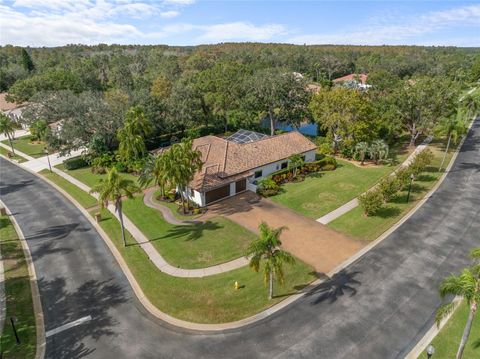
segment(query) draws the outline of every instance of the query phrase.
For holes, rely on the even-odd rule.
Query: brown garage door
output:
[[[236,192],[234,193],[239,193],[246,190],[246,179],[242,179],[242,180],[236,182],[235,186],[236,188]]]
[[[210,191],[205,193],[206,204],[208,204],[221,199],[229,196],[230,194],[230,186],[229,184],[227,185]]]

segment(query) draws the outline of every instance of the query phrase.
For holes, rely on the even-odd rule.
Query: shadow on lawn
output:
[[[152,241],[167,238],[172,238],[186,237],[185,241],[192,241],[200,239],[204,234],[204,232],[213,231],[220,229],[225,227],[215,222],[209,221],[204,222],[196,224],[189,226],[176,226],[171,229],[164,235],[151,240]]]

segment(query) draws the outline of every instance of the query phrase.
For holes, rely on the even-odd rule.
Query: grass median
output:
[[[66,173],[75,178],[81,182],[92,188],[100,182],[100,179],[106,178],[106,174],[100,174],[92,172],[92,167],[89,166],[73,170],[67,170],[63,164],[60,164],[54,167]],[[122,177],[132,180],[136,183],[138,177],[128,173],[121,173]]]
[[[0,146],[0,154],[6,157],[11,159],[16,161],[20,163],[25,162],[26,160],[25,158],[20,156],[16,153],[14,154],[16,155],[11,158],[9,157],[9,153],[12,151]]]
[[[6,300],[6,316],[0,340],[0,352],[2,357],[14,359],[26,359],[35,357],[36,345],[36,333],[35,320],[28,269],[21,244],[17,234],[12,224],[7,216],[0,216],[0,251],[3,260],[5,280],[4,284]],[[21,344],[17,344],[15,336],[11,322],[11,318],[14,318],[15,327]]]
[[[462,302],[459,307],[432,342],[435,349],[434,359],[446,359],[455,358],[467,319],[469,309],[466,303]],[[464,351],[463,358],[468,359],[480,358],[480,317],[477,315],[474,319],[469,338]],[[427,355],[425,351],[419,358],[427,358]]]

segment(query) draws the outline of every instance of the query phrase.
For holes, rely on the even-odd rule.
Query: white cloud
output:
[[[196,1],[194,0],[165,0],[165,3],[169,4],[184,5],[190,5],[194,3]]]
[[[179,14],[180,16],[180,12],[171,10],[172,11],[169,11],[161,12],[160,15],[162,18],[173,18],[178,16]]]
[[[480,5],[471,5],[442,11],[432,12],[412,18],[390,17],[379,19],[373,19],[368,23],[361,24],[361,28],[337,33],[325,34],[308,34],[295,36],[287,40],[289,42],[303,44],[355,44],[364,45],[401,44],[407,42],[409,43],[416,42],[414,38],[452,27],[469,26],[480,27]],[[475,39],[470,39],[469,45],[479,45],[480,41],[478,37]]]
[[[237,40],[250,41],[262,41],[271,39],[276,36],[286,33],[285,27],[279,24],[269,24],[257,26],[250,23],[240,22],[234,22],[232,23],[219,24],[201,27],[204,33],[198,38],[203,41],[216,42]]]

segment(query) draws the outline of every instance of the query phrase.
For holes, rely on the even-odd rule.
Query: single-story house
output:
[[[25,104],[21,104],[21,105],[14,102],[8,102],[6,99],[7,93],[0,93],[0,111],[1,111],[10,117],[10,118],[16,122],[20,123],[24,129],[27,129],[25,124],[21,123],[22,111]]]
[[[333,82],[335,84],[341,84],[347,87],[356,88],[363,90],[367,89],[372,86],[368,84],[367,85],[367,81],[368,75],[366,74],[360,73],[362,74],[351,74],[338,78],[334,79]]]
[[[257,181],[281,169],[287,168],[289,157],[295,154],[301,154],[306,162],[311,162],[315,160],[316,152],[316,145],[303,135],[296,131],[273,136],[269,136],[252,131],[240,130],[234,134],[226,138],[219,137],[210,135],[198,138],[193,141],[193,148],[200,151],[202,155],[203,167],[196,174],[189,186],[187,196],[193,201],[202,207],[237,194],[247,190],[256,191]]]

